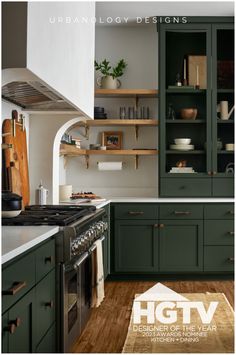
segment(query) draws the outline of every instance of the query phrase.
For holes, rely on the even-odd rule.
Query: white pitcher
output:
[[[220,101],[219,108],[218,112],[220,112],[220,119],[223,120],[227,120],[229,119],[231,115],[234,110],[234,105],[231,109],[229,113],[228,110],[228,101]]]

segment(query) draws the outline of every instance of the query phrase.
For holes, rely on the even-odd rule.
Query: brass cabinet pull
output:
[[[11,323],[13,324],[17,327],[19,327],[21,323],[21,319],[18,317],[15,319],[16,320]]]
[[[51,301],[45,303],[46,308],[47,307],[52,308],[54,307],[54,303],[52,299]]]
[[[53,257],[51,256],[47,256],[49,257],[45,257],[45,263],[49,262],[50,263],[54,262],[53,261]]]
[[[138,215],[142,215],[145,213],[142,211],[129,211],[128,214],[131,215],[135,215],[133,216]]]
[[[159,224],[159,228],[164,228],[165,225],[163,224]]]
[[[26,287],[26,283],[25,281],[21,281],[19,282],[15,282],[13,283],[13,287],[8,290],[2,291],[2,294],[5,295],[14,295],[19,292],[22,288]]]
[[[154,228],[158,228],[160,226],[158,224],[154,224],[153,226]]]
[[[232,210],[228,210],[228,212],[227,213],[231,215],[234,215],[234,211]]]
[[[214,174],[210,171],[208,171],[208,175],[211,176]]]
[[[192,213],[189,211],[174,211],[174,214],[177,215],[189,215]]]
[[[212,175],[216,175],[217,173],[218,172],[214,171],[213,170]]]
[[[234,258],[233,257],[229,257],[227,260],[231,262],[234,262]]]
[[[229,231],[228,234],[233,236],[234,235],[234,231]]]
[[[14,323],[9,324],[6,328],[6,332],[7,330],[10,334],[14,334],[16,327]]]

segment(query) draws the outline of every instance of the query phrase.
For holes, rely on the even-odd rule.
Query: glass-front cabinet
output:
[[[232,183],[234,172],[234,89],[234,30],[233,25],[229,24],[223,25],[212,25],[212,33],[213,51],[212,55],[213,61],[213,88],[216,88],[212,92],[212,118],[213,140],[213,145],[212,160],[214,176],[215,178],[213,182],[213,194],[217,196],[217,189],[221,187],[221,182],[220,178],[224,178],[228,186],[233,184]]]
[[[223,24],[213,24],[209,21],[201,22],[196,20],[197,23],[175,24],[164,24],[159,26],[159,80],[160,98],[159,103],[160,137],[160,162],[159,166],[160,186],[160,196],[178,197],[231,196],[233,192],[234,156],[234,84],[233,80],[234,54],[234,32],[233,25],[229,23]]]

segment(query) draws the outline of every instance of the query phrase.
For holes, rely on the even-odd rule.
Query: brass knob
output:
[[[165,225],[163,224],[159,224],[159,228],[164,228]]]
[[[6,329],[10,334],[14,334],[16,327],[17,326],[13,323],[11,323],[11,325],[10,323]]]
[[[54,302],[52,300],[50,301],[45,303],[45,306],[51,308],[55,307],[54,306]]]
[[[154,224],[153,226],[154,228],[158,228],[160,226],[158,224]]]
[[[47,256],[49,257],[45,257],[45,263],[50,262],[48,263],[52,263],[53,259],[53,257],[51,256]]]
[[[12,321],[12,323],[17,327],[19,327],[21,323],[21,320],[18,316],[13,323]]]

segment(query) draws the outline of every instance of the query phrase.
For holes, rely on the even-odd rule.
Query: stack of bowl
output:
[[[94,119],[107,119],[107,114],[105,112],[104,107],[94,107]]]
[[[178,139],[174,139],[175,144],[171,144],[170,147],[171,150],[176,150],[185,151],[194,150],[194,145],[191,145],[191,139],[189,138],[176,138]]]

